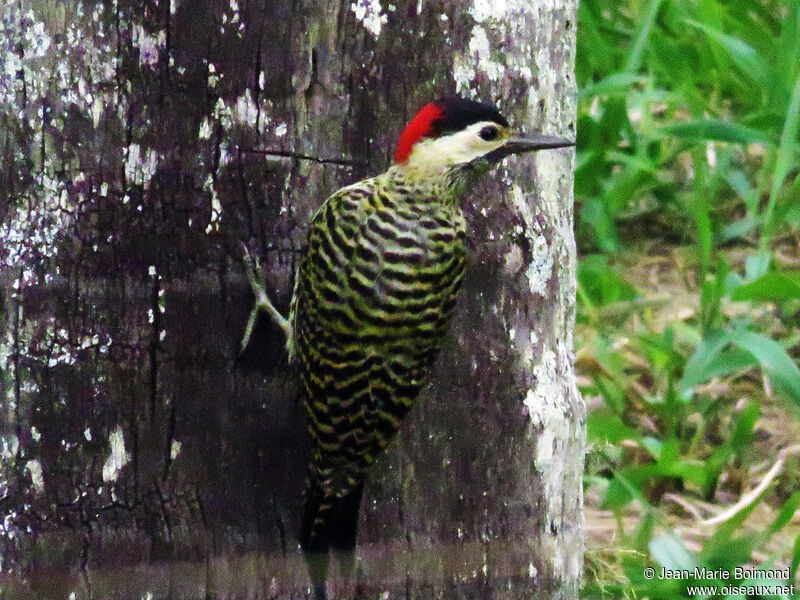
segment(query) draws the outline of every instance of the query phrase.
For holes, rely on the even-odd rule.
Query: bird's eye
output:
[[[498,136],[499,132],[497,128],[492,126],[487,126],[480,129],[479,135],[482,139],[486,141],[490,141],[495,140]]]

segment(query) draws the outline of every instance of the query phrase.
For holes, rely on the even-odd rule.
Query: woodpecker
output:
[[[459,201],[476,178],[511,154],[571,146],[574,142],[554,137],[525,138],[514,135],[507,120],[494,106],[450,95],[422,107],[399,136],[392,166],[384,173],[348,186],[331,195],[312,216],[306,247],[297,270],[289,317],[285,319],[268,299],[257,264],[245,253],[247,272],[257,300],[242,342],[246,346],[259,311],[267,311],[285,333],[288,354],[298,367],[312,443],[299,539],[307,562],[316,600],[324,600],[330,550],[336,551],[346,577],[352,572],[361,499],[369,468],[388,445],[427,381],[452,316],[466,265],[466,223]]]

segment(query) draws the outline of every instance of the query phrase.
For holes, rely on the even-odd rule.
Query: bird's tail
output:
[[[329,550],[335,550],[340,560],[340,567],[345,578],[349,578],[354,565],[355,549],[359,514],[364,485],[363,481],[345,496],[341,498],[328,495],[314,481],[309,481],[304,500],[304,509],[301,525],[300,540],[317,600],[323,600],[329,562]]]

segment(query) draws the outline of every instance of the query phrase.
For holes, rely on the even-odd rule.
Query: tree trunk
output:
[[[0,307],[3,311],[0,374],[5,410],[0,414],[1,546],[4,589],[15,598],[164,598],[305,598],[309,583],[295,539],[308,445],[294,375],[286,366],[278,333],[262,325],[250,350],[237,359],[238,346],[252,301],[241,260],[241,241],[258,250],[278,302],[287,304],[295,265],[312,211],[335,189],[388,167],[395,137],[418,106],[453,91],[493,103],[520,128],[574,138],[575,88],[573,75],[575,1],[359,0],[353,3],[330,0],[126,0],[68,3],[52,0],[0,0]],[[575,261],[572,227],[572,151],[551,151],[509,160],[469,196],[470,263],[454,322],[430,385],[367,484],[358,543],[360,587],[368,598],[577,598],[582,562],[583,405],[576,388],[572,362]]]

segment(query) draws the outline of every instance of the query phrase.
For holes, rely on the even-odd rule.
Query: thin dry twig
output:
[[[720,513],[707,519],[700,519],[700,525],[713,526],[718,525],[730,519],[755,502],[782,470],[787,457],[791,455],[800,455],[800,443],[783,449],[779,451],[777,460],[758,485],[749,492],[743,495],[737,503],[729,507]]]
[[[309,155],[297,152],[275,149],[245,148],[239,150],[244,153],[256,154],[294,159],[299,160],[306,160],[316,162],[322,164],[332,164],[348,166],[367,166],[368,162],[344,158],[328,158]]]
[[[702,521],[703,517],[699,509],[687,500],[679,495],[671,493],[665,493],[662,500],[670,501],[680,506],[688,513],[695,517],[695,519]]]

